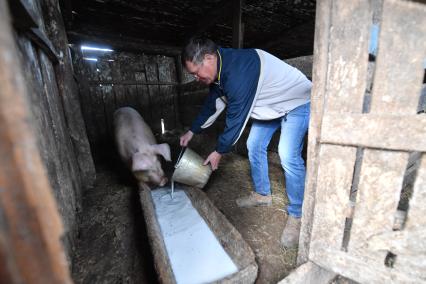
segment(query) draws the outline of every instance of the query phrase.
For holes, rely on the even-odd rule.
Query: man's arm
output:
[[[206,123],[211,117],[215,115],[217,111],[216,106],[216,101],[219,99],[220,95],[219,91],[212,85],[209,89],[209,94],[205,100],[202,108],[196,119],[193,122],[191,127],[189,131],[187,131],[184,135],[180,137],[180,145],[186,147],[192,138],[194,134],[200,133],[204,127]]]

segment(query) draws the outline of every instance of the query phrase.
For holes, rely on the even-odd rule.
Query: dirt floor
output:
[[[108,162],[103,161],[97,162],[97,181],[96,186],[85,194],[84,199],[83,211],[81,215],[80,236],[73,263],[73,276],[75,283],[156,283],[156,277],[152,261],[152,256],[147,240],[146,231],[140,206],[132,178],[116,157]],[[213,173],[204,191],[217,207],[229,220],[242,235],[254,251],[259,268],[257,283],[276,283],[287,275],[295,268],[297,249],[284,250],[280,248],[279,241],[287,216],[284,210],[287,200],[284,193],[284,179],[277,154],[271,152],[269,157],[270,161],[269,167],[273,196],[273,203],[271,207],[248,208],[242,209],[237,207],[235,203],[236,198],[250,194],[253,189],[250,174],[249,163],[246,157],[232,153],[224,156],[219,169]],[[210,152],[209,147],[195,147],[196,152],[204,156]],[[170,164],[164,167],[167,172],[171,172],[173,168]]]
[[[142,213],[137,192],[132,178],[123,167],[119,160],[114,159],[112,163],[97,163],[97,175],[95,187],[86,192],[83,198],[83,209],[80,215],[79,238],[73,259],[72,276],[75,283],[156,283],[156,277]]]
[[[287,216],[284,210],[287,199],[284,192],[284,179],[278,157],[276,153],[270,153],[269,158],[269,168],[272,190],[273,203],[271,207],[239,208],[236,205],[235,200],[240,197],[249,195],[253,188],[251,180],[249,164],[247,158],[234,154],[227,155],[222,159],[220,167],[211,177],[205,191],[216,206],[229,220],[242,235],[254,251],[259,268],[258,278],[256,283],[276,283],[287,275],[296,265],[297,249],[281,249],[279,242],[280,238]]]

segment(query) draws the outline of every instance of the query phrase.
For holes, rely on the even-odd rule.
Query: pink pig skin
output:
[[[167,180],[162,169],[157,155],[162,155],[166,161],[171,161],[170,148],[168,144],[157,144],[154,136],[150,128],[145,122],[139,113],[135,109],[128,107],[124,107],[115,111],[114,116],[114,129],[116,145],[121,158],[132,172],[140,184],[150,184],[156,186],[162,186],[166,184]]]

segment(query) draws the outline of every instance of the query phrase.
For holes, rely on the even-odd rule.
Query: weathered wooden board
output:
[[[150,99],[151,106],[152,120],[151,128],[154,133],[161,133],[161,128],[160,119],[164,117],[164,112],[162,103],[163,99],[160,94],[159,85],[148,85],[148,91]],[[146,74],[146,82],[152,83],[159,82],[158,71],[158,67],[156,59],[154,56],[145,55],[144,58]]]
[[[83,101],[83,111],[91,143],[94,148],[101,142],[111,142],[111,124],[113,112],[118,108],[127,106],[137,109],[156,135],[161,132],[161,119],[164,119],[166,128],[170,130],[176,128],[177,106],[178,84],[175,64],[176,58],[159,55],[148,55],[140,53],[132,53],[121,51],[115,51],[97,56],[97,62],[89,61],[76,62],[75,67],[80,76],[80,89],[82,90],[88,85],[89,92],[81,91],[86,94]],[[101,126],[102,108],[106,126]]]
[[[318,170],[318,174],[315,210],[311,240],[310,257],[314,262],[323,255],[317,251],[322,247],[326,246],[331,249],[341,251],[345,224],[347,207],[349,204],[349,197],[351,188],[356,155],[356,148],[352,147],[328,145],[321,145],[319,156],[320,162]]]
[[[314,262],[325,269],[327,269],[343,276],[354,280],[360,283],[408,283],[413,284],[418,283],[422,283],[419,278],[408,275],[394,268],[386,267],[384,264],[379,266],[374,262],[370,262],[351,255],[345,252],[328,248],[326,245],[321,248],[316,249],[319,256]]]
[[[394,150],[421,151],[426,151],[426,115],[407,115],[403,116],[399,115],[377,114],[357,114],[351,113],[342,115],[337,113],[324,113],[321,137],[321,143],[326,143],[346,145],[357,145],[367,147]]]
[[[54,160],[59,181],[59,187],[55,189],[56,194],[64,208],[64,211],[70,213],[76,211],[77,205],[81,203],[81,194],[79,186],[73,186],[73,182],[78,181],[79,177],[77,174],[75,167],[77,164],[74,156],[72,152],[72,148],[67,131],[65,126],[62,105],[60,101],[54,72],[50,61],[42,51],[39,51],[38,55],[39,57],[40,67],[44,85],[44,92],[42,95],[46,97],[47,101],[47,106],[45,110],[49,112],[52,120],[51,131],[53,131],[55,147],[54,157],[50,158]],[[72,214],[74,220],[70,220],[70,222],[75,224],[75,214]],[[69,221],[69,217],[64,219]]]
[[[409,158],[419,156],[409,152],[425,152],[426,117],[416,114],[420,98],[421,82],[424,75],[423,65],[426,54],[424,44],[426,37],[426,6],[417,2],[407,1],[383,0],[383,14],[373,13],[377,23],[381,18],[377,61],[369,72],[374,79],[371,102],[363,105],[366,89],[367,43],[370,36],[371,10],[381,6],[382,1],[353,1],[348,5],[339,1],[323,2],[320,32],[330,33],[321,50],[316,51],[324,66],[318,66],[323,72],[313,86],[326,94],[318,101],[313,100],[312,110],[325,108],[317,119],[313,137],[318,141],[309,141],[319,155],[318,169],[312,162],[313,168],[308,173],[315,173],[314,180],[307,182],[308,194],[316,190],[315,200],[309,200],[309,205],[315,206],[310,246],[302,243],[305,248],[309,247],[309,259],[320,266],[362,283],[426,283],[426,257],[425,188],[425,162],[423,157],[420,165]],[[350,146],[363,152],[360,162],[359,180],[350,166],[343,170],[348,176],[339,173],[343,166],[336,167],[338,160],[348,160],[353,168],[355,152],[336,151]],[[406,212],[398,211],[401,191],[409,178],[411,183],[415,180],[414,190]],[[348,186],[354,190],[354,214],[345,215],[349,196]],[[310,220],[308,219],[300,239],[306,240]],[[342,242],[344,228],[349,241],[347,247]],[[346,229],[342,220],[348,217],[352,220]],[[335,192],[330,194],[333,183],[337,184]],[[337,20],[351,17],[354,21]],[[321,88],[321,81],[328,84]],[[308,212],[304,217],[313,217]],[[348,184],[342,186],[344,179]],[[321,134],[315,133],[319,129]]]
[[[79,173],[81,177],[81,184],[79,185],[82,189],[90,187],[93,185],[95,177],[95,169],[82,113],[78,89],[74,76],[72,67],[71,56],[64,24],[60,8],[56,0],[45,0],[40,2],[43,13],[47,35],[58,54],[60,63],[55,66],[56,79],[65,117],[65,122],[77,161],[78,165]]]
[[[63,232],[62,224],[40,154],[32,123],[33,119],[30,108],[28,91],[21,67],[20,58],[11,26],[8,4],[5,0],[0,0],[0,66],[0,138],[0,250],[1,264],[0,271],[2,282],[9,283],[71,283],[69,272],[60,238]]]
[[[411,115],[416,113],[421,91],[424,74],[424,69],[423,65],[426,57],[425,37],[426,33],[426,5],[409,1],[388,0],[384,2],[378,52],[373,89],[371,108],[371,112],[376,113],[384,113],[404,115]]]
[[[172,85],[160,85],[160,95],[163,100],[162,105],[164,117],[165,127],[170,130],[175,128],[176,124],[175,119],[176,116],[175,99],[177,92]],[[166,83],[171,83],[176,82],[175,59],[168,57],[162,56],[158,58],[158,70],[159,82]]]
[[[330,17],[332,0],[317,1],[316,12],[315,34],[314,47],[313,70],[313,84],[311,96],[311,102],[310,119],[308,135],[308,143],[305,190],[302,212],[302,223],[300,235],[297,262],[299,265],[308,261],[309,248],[315,204],[315,200],[317,179],[316,180],[318,166],[319,142],[324,104],[323,105],[326,90],[327,78],[329,35]]]
[[[285,278],[277,284],[328,284],[338,275],[335,273],[322,268],[314,263],[310,261],[308,261],[297,268],[293,271]]]
[[[368,61],[368,53],[369,31],[372,19],[372,14],[369,1],[360,0],[346,2],[340,1],[333,1],[331,15],[330,42],[334,43],[329,46],[329,58],[327,86],[327,104],[325,105],[326,111],[333,111],[342,113],[353,112],[361,112],[366,86],[366,81]]]
[[[413,190],[413,195],[410,201],[408,214],[403,231],[399,234],[392,235],[386,240],[390,242],[389,250],[398,256],[394,268],[413,275],[426,282],[426,255],[426,205],[426,155],[423,153]]]
[[[137,72],[135,73],[135,77],[136,81],[143,83],[139,85],[136,85],[136,88],[138,104],[139,105],[141,110],[141,114],[145,121],[150,125],[153,123],[153,114],[152,114],[150,98],[147,85],[143,85],[146,81],[146,75],[145,71],[141,72]]]
[[[382,233],[392,231],[395,219],[394,215],[397,210],[403,181],[404,174],[409,156],[407,152],[402,152],[365,149],[364,153],[358,188],[356,205],[353,219],[348,250],[349,253],[355,255],[361,259],[370,259],[377,261],[377,265],[383,265],[387,250],[377,250],[373,247],[367,245],[369,239],[373,236]]]

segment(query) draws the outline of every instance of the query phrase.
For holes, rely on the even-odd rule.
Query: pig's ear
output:
[[[166,161],[171,161],[171,157],[170,148],[168,144],[167,143],[163,143],[163,144],[152,145],[154,152],[159,155],[162,155]]]

